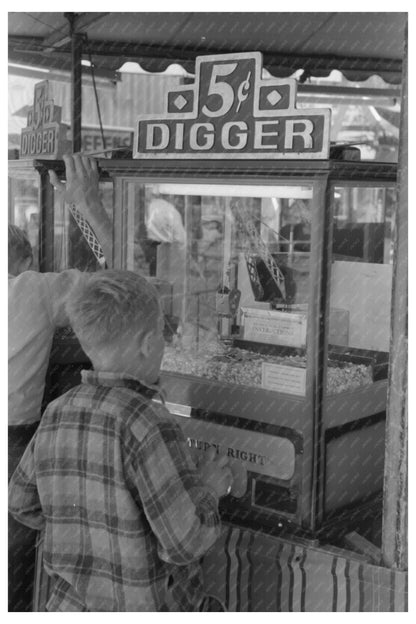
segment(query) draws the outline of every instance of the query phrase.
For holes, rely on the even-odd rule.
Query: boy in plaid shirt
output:
[[[162,311],[156,291],[144,278],[128,271],[103,271],[91,275],[87,281],[76,287],[67,306],[68,316],[83,348],[93,363],[94,371],[83,371],[81,384],[50,404],[10,483],[9,490],[9,509],[14,517],[27,526],[44,531],[44,565],[53,582],[53,590],[47,605],[47,611],[195,611],[200,609],[203,598],[199,560],[221,534],[217,500],[227,492],[233,478],[225,458],[208,457],[198,471],[190,456],[183,434],[164,406],[151,400],[158,395],[157,382],[164,348]]]

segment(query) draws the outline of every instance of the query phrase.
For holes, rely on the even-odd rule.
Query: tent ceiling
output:
[[[70,69],[71,59],[68,15],[76,16],[75,30],[86,35],[85,52],[89,49],[96,69],[115,71],[126,61],[137,61],[147,71],[163,71],[170,63],[179,63],[189,71],[193,71],[195,57],[202,54],[252,51],[257,50],[263,53],[265,66],[275,76],[287,76],[299,69],[304,69],[308,75],[323,76],[338,68],[349,80],[363,80],[374,74],[380,75],[389,82],[400,83],[407,13],[179,13],[9,13],[9,58],[11,62],[56,69]]]

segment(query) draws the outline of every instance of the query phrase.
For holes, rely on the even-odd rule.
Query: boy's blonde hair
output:
[[[25,232],[20,228],[14,225],[10,224],[8,226],[8,258],[9,266],[13,265],[17,262],[21,262],[29,258],[33,259],[33,253],[31,245]]]
[[[66,305],[66,309],[70,323],[82,346],[89,348],[105,346],[115,342],[127,332],[134,330],[144,335],[148,332],[156,329],[161,312],[161,308],[157,291],[145,278],[131,271],[119,270],[103,270],[92,274],[71,291]]]

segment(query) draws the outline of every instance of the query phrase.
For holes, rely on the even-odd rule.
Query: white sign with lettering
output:
[[[302,347],[306,347],[306,329],[307,323],[306,314],[253,309],[246,308],[242,308],[244,329],[243,334],[244,340],[284,346]]]
[[[191,450],[200,451],[206,451],[211,447],[216,448],[218,454],[226,454],[232,464],[237,464],[252,472],[285,480],[292,478],[295,470],[295,448],[292,442],[287,438],[260,433],[223,425],[194,418],[185,417],[173,414],[177,419],[183,431]]]
[[[263,362],[262,365],[262,387],[265,389],[301,396],[305,396],[306,390],[306,368],[282,365]]]

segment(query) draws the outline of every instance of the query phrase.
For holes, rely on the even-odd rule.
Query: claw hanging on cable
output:
[[[234,204],[231,208],[234,216],[248,236],[252,247],[264,262],[273,280],[277,286],[282,296],[283,301],[286,302],[286,298],[285,277],[270,252],[267,245],[260,235],[249,210],[242,206]],[[246,260],[249,270],[249,274],[253,267],[252,254],[248,249],[245,253]],[[259,282],[258,275],[256,280]]]

